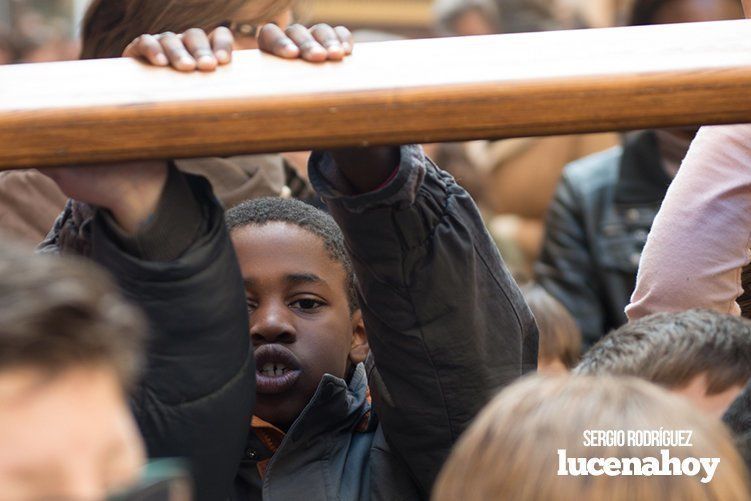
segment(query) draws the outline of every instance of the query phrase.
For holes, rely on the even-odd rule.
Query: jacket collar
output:
[[[370,401],[366,371],[363,363],[356,365],[349,382],[329,374],[324,375],[314,395],[299,417],[290,428],[289,433],[295,441],[308,440],[317,436],[338,431],[357,431],[361,426],[363,419],[370,415]]]
[[[370,424],[370,398],[368,388],[366,370],[363,364],[358,364],[353,372],[349,382],[329,374],[324,375],[311,399],[286,434],[271,425],[254,416],[248,444],[265,451],[258,459],[268,458],[279,450],[291,448],[285,444],[304,443],[318,436],[322,436],[329,433],[345,431],[351,432],[368,431]]]
[[[628,205],[661,203],[672,180],[666,171],[661,159],[657,138],[653,131],[643,131],[627,135],[624,141],[623,151],[619,165],[619,176],[615,193],[615,203]]]

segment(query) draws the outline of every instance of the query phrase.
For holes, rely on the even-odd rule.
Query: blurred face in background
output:
[[[454,19],[451,24],[452,31],[457,35],[462,36],[487,35],[495,34],[498,32],[482,10],[478,8],[472,8],[465,11]]]
[[[0,453],[0,498],[17,501],[37,501],[43,499],[98,500],[136,481],[145,458],[142,442],[124,397],[121,383],[112,369],[101,367],[74,367],[52,375],[30,366],[0,371]]]

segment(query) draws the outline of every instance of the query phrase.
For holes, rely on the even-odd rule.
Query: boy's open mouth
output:
[[[260,345],[255,349],[256,375],[256,392],[260,394],[277,394],[289,390],[297,381],[301,374],[300,365],[292,352],[284,346],[277,344]]]

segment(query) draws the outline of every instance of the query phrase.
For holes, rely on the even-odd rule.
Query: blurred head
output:
[[[144,326],[138,312],[125,304],[108,278],[92,265],[61,258],[34,256],[0,247],[0,444],[0,490],[3,498],[20,501],[44,499],[102,499],[107,493],[125,486],[136,480],[145,459],[142,442],[126,401],[125,391],[133,380],[138,363],[139,345]]]
[[[689,404],[651,384],[631,378],[564,376],[552,377],[534,376],[516,383],[502,392],[482,412],[462,437],[443,468],[434,490],[433,501],[477,501],[493,499],[535,500],[622,501],[659,501],[668,499],[729,501],[749,498],[745,467],[728,434],[720,422],[693,411]],[[661,476],[557,475],[560,466],[558,450],[565,450],[567,461],[571,458],[661,458],[662,449],[667,449],[672,458],[720,458],[712,480],[705,484],[699,481],[700,476]],[[633,447],[628,444],[596,447],[585,447],[584,430],[692,430],[691,447]]]
[[[438,29],[443,35],[460,36],[485,35],[500,33],[500,13],[495,0],[437,0],[434,4],[434,12]]]
[[[522,292],[535,318],[539,331],[538,373],[554,373],[567,372],[577,364],[581,355],[582,345],[581,331],[573,318],[563,305],[549,294],[540,286],[535,283],[522,287]]]
[[[208,32],[224,24],[238,23],[248,25],[269,22],[277,18],[294,4],[296,0],[94,0],[87,11],[83,24],[83,38],[82,59],[119,57],[130,42],[142,34],[157,34],[169,31],[181,33],[191,28],[200,28]]]
[[[329,374],[341,378],[348,378],[354,366],[366,359],[368,348],[362,317],[357,302],[355,278],[346,250],[341,230],[328,214],[297,200],[274,198],[266,198],[246,202],[228,211],[226,218],[245,284],[250,322],[250,334],[255,351],[257,375],[255,416],[286,430],[311,399],[324,375]]]
[[[575,372],[582,375],[628,375],[645,379],[686,397],[705,412],[720,417],[751,377],[751,321],[706,310],[691,310],[679,313],[658,313],[626,324],[602,339],[584,355]]]

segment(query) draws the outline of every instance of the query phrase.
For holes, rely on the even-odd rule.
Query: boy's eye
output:
[[[319,308],[325,304],[322,301],[310,298],[305,298],[294,301],[290,305],[291,307],[296,308],[307,311],[315,310]]]
[[[248,311],[254,311],[257,307],[258,306],[257,302],[249,298],[246,301]]]

